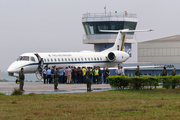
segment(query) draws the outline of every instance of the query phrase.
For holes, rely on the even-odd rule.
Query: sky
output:
[[[136,33],[136,38],[137,42],[145,41],[180,34],[180,27],[179,23],[180,19],[180,0],[70,0],[72,1],[66,0],[0,0],[0,68],[2,71],[6,71],[9,65],[19,57],[22,53],[31,52],[46,52],[71,51],[94,50],[93,45],[83,44],[82,38],[85,33],[81,22],[82,14],[89,12],[90,13],[104,13],[104,6],[106,6],[106,11],[109,12],[115,12],[113,11],[122,12],[126,11],[129,13],[133,13],[137,14],[138,18],[138,23],[136,29],[148,29],[150,28],[154,30],[153,32],[143,33]]]

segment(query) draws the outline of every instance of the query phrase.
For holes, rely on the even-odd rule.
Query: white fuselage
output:
[[[41,57],[39,58],[43,58],[44,62],[44,66],[49,63],[48,67],[56,66],[57,67],[71,66],[82,67],[82,66],[87,67],[99,66],[102,67],[113,67],[119,63],[126,61],[129,57],[130,56],[126,53],[122,51],[118,51],[118,56],[116,56],[116,60],[112,62],[112,61],[110,62],[107,58],[108,52],[97,52],[86,51],[82,52],[66,52],[48,53],[36,53],[37,54]],[[9,66],[8,70],[7,70],[10,76],[17,76],[18,78],[18,73],[22,67],[23,69],[24,67],[24,73],[35,73],[38,67],[39,63],[39,61],[35,53],[28,53],[24,53],[15,61]],[[117,52],[116,50],[115,52]]]

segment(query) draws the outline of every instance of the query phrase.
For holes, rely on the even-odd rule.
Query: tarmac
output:
[[[34,93],[39,94],[53,94],[70,93],[85,93],[87,92],[87,88],[86,84],[59,84],[58,87],[59,90],[55,91],[54,88],[54,84],[44,84],[41,82],[24,82],[24,90],[25,90],[24,94]],[[19,88],[19,84],[17,84],[14,82],[0,82],[0,93],[3,93],[7,95],[10,95],[15,88],[17,89]],[[112,90],[111,86],[108,84],[92,84],[91,88],[92,88],[93,91],[91,92],[99,92],[103,91]]]

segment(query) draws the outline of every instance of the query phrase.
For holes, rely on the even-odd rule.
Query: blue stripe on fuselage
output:
[[[50,64],[48,65],[53,64],[53,65],[56,64],[81,64],[94,63],[110,63],[110,61],[90,61],[86,62],[47,62],[43,64]],[[33,65],[37,65],[40,63],[30,63],[32,64],[28,64],[21,67],[24,67]]]

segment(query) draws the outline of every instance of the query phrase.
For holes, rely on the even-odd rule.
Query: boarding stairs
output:
[[[36,71],[36,76],[39,81],[43,82],[44,78],[43,76],[41,67],[38,67]]]

